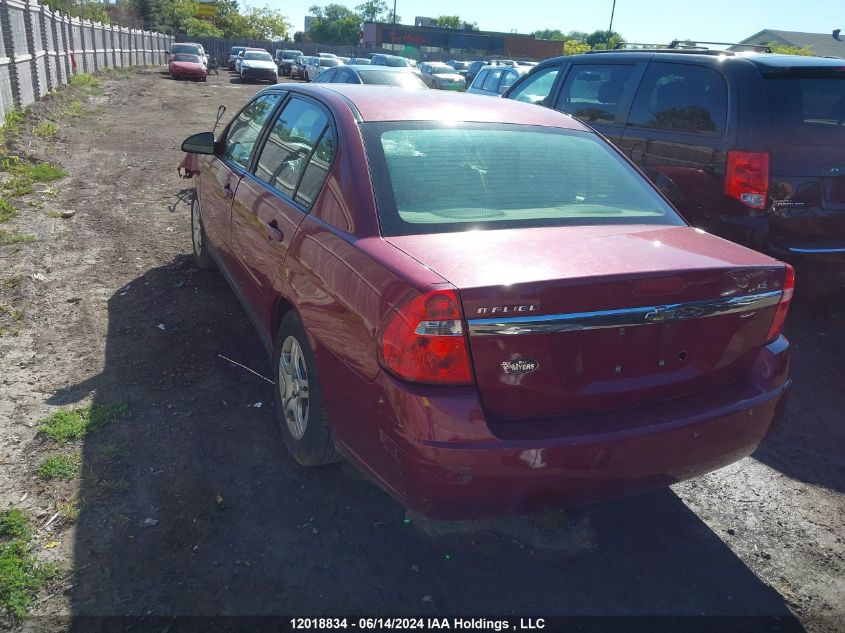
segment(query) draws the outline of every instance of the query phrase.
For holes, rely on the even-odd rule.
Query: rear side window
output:
[[[644,224],[683,225],[683,221],[640,175],[605,142],[591,132],[518,125],[461,123],[453,126],[436,122],[402,123],[392,122],[362,124],[376,195],[382,233],[387,236],[485,229],[607,224]]]
[[[250,154],[264,124],[281,98],[281,94],[268,94],[256,99],[245,107],[232,123],[223,141],[223,156],[245,168],[248,167]]]
[[[567,77],[560,94],[556,109],[573,115],[586,122],[608,123],[612,124],[617,122],[623,95],[634,68],[632,65],[603,65],[592,64],[588,65],[574,65]]]
[[[281,111],[270,132],[259,157],[255,173],[256,177],[287,196],[294,199],[299,182],[309,163],[313,151],[328,127],[328,117],[320,107],[306,100],[293,98]]]
[[[500,84],[500,88],[506,88],[512,85],[516,80],[518,76],[517,72],[511,71],[507,71],[504,75]]]
[[[765,83],[768,94],[772,133],[776,142],[845,146],[845,70],[830,68],[798,68],[767,75]]]
[[[490,70],[481,87],[482,89],[488,92],[497,92],[499,83],[502,75],[504,71],[502,69]]]
[[[560,68],[555,66],[546,68],[531,75],[526,79],[507,96],[510,98],[519,101],[542,105],[548,105],[550,95]]]
[[[313,203],[326,179],[334,154],[334,135],[331,127],[327,126],[314,151],[303,174],[299,187],[296,193],[296,201],[309,208]]]
[[[697,133],[724,134],[727,116],[727,87],[723,76],[718,72],[707,67],[685,64],[651,63],[647,69],[636,95],[628,121],[629,125]]]

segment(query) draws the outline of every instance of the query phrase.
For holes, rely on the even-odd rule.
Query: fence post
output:
[[[39,16],[42,45],[45,54],[44,67],[48,93],[55,87],[51,74],[50,38],[48,38],[47,29],[46,6],[42,5],[39,8]]]
[[[24,10],[23,14],[27,47],[27,52],[29,55],[29,66],[32,84],[33,95],[33,99],[36,100],[42,96],[42,90],[38,80],[36,53],[33,29],[33,23],[30,8],[30,0],[24,0]]]
[[[12,35],[11,22],[7,0],[0,0],[0,34],[5,45],[6,49],[6,53],[9,60],[8,70],[10,79],[11,95],[14,106],[21,107],[22,103],[20,92],[20,86],[18,77],[16,60],[17,52],[14,45],[14,40]]]

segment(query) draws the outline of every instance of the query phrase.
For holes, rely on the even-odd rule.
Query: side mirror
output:
[[[215,154],[215,142],[213,133],[209,132],[203,132],[191,136],[184,140],[181,147],[182,151],[188,153],[211,155]]]

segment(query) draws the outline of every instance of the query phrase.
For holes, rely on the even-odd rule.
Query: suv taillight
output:
[[[765,152],[745,152],[732,150],[728,152],[724,191],[728,195],[735,198],[744,204],[755,209],[765,209],[769,177],[769,154]]]
[[[794,292],[795,279],[794,270],[791,265],[786,264],[784,279],[782,287],[782,294],[774,315],[767,337],[767,342],[772,342],[780,336],[783,329],[790,305]]]
[[[464,332],[460,304],[456,291],[447,289],[428,292],[424,294],[416,293],[399,306],[391,311],[382,326],[378,341],[379,358],[383,367],[397,377],[414,382],[446,384],[470,384],[472,380],[467,342]]]

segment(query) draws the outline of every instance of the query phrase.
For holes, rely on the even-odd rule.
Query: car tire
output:
[[[201,211],[196,190],[195,188],[191,204],[191,224],[192,244],[194,260],[198,268],[202,270],[212,270],[216,268],[216,264],[209,250],[209,246],[202,219]]]
[[[335,449],[330,426],[323,406],[321,389],[316,370],[316,363],[303,325],[297,313],[292,310],[285,315],[279,328],[273,358],[276,412],[287,450],[297,463],[303,466],[311,467],[324,465],[339,461],[339,455]]]

